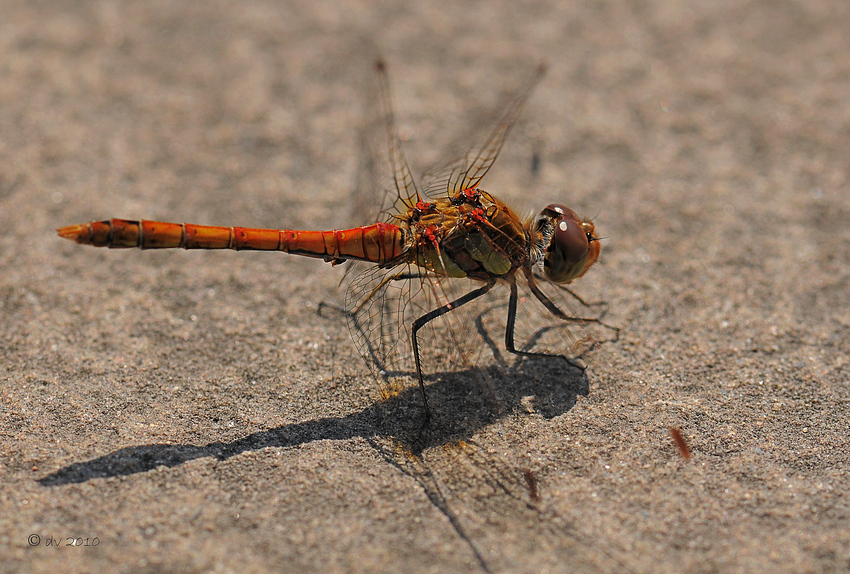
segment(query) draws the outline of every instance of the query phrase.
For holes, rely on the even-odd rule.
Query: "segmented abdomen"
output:
[[[405,251],[405,243],[403,231],[393,224],[379,223],[345,230],[315,231],[280,230],[183,224],[154,221],[112,219],[65,227],[58,230],[58,235],[75,242],[99,247],[155,249],[170,248],[256,250],[278,251],[329,260],[341,260],[354,259],[382,264],[399,258]]]

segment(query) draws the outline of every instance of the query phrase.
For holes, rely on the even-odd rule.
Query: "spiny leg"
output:
[[[568,315],[556,306],[540,289],[537,285],[534,275],[530,270],[526,269],[525,272],[528,286],[537,299],[555,316],[564,321],[574,323],[583,324],[594,323],[615,332],[615,336],[611,341],[619,341],[620,328],[608,324],[604,322],[599,318],[591,317],[575,317]],[[591,306],[593,304],[585,304],[584,301],[570,290],[562,287],[565,290],[587,306]]]
[[[509,301],[505,335],[505,342],[506,350],[519,356],[532,357],[555,358],[562,359],[572,366],[584,373],[586,367],[569,358],[564,355],[538,352],[523,351],[516,349],[514,340],[518,295],[516,282],[512,281],[510,287],[511,291]],[[540,292],[549,304],[544,303],[551,312],[553,308],[557,313],[553,312],[557,317],[565,319],[575,319],[566,315],[562,312]]]
[[[608,303],[604,301],[587,302],[579,295],[572,290],[567,286],[562,284],[552,283],[553,286],[567,293],[584,307],[588,308],[597,307],[603,307],[603,314],[607,311]],[[532,276],[538,281],[546,281],[546,279],[541,275],[535,272]]]
[[[425,419],[417,437],[416,442],[420,440],[422,434],[430,421],[430,415],[421,367],[421,363],[417,336],[417,332],[425,325],[434,319],[447,313],[487,293],[495,284],[495,280],[492,279],[483,286],[470,292],[459,298],[427,313],[414,321],[411,336],[412,344],[417,375],[425,412]]]
[[[551,283],[552,286],[568,294],[586,308],[601,308],[600,314],[595,318],[582,318],[582,320],[595,323],[615,333],[612,342],[618,341],[621,329],[602,321],[602,317],[606,315],[609,307],[606,301],[587,302],[579,295],[565,285],[555,283]],[[538,281],[547,281],[542,276],[535,272],[532,276]]]

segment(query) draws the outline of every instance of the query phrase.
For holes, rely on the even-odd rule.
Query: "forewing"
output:
[[[379,58],[365,90],[364,120],[358,135],[358,162],[355,185],[351,197],[352,204],[350,226],[367,225],[380,221],[398,224],[397,216],[404,213],[419,201],[419,192],[403,150],[395,123],[386,64]],[[349,262],[345,271],[343,280],[362,271],[367,265],[357,262]]]
[[[508,97],[502,105],[491,115],[489,120],[482,121],[461,139],[450,146],[446,159],[437,162],[428,169],[422,178],[423,195],[431,198],[450,197],[460,191],[477,187],[495,162],[511,129],[515,124],[526,102],[546,71],[545,66],[541,64],[519,90]]]
[[[395,192],[395,197],[391,204],[383,207],[384,211],[390,215],[403,213],[410,207],[414,206],[420,201],[419,191],[404,153],[401,140],[395,122],[386,64],[380,59],[376,65],[379,80],[378,99],[383,118],[383,125],[385,130],[387,155],[392,173]]]
[[[371,224],[377,221],[393,222],[393,216],[404,212],[418,201],[418,190],[402,148],[401,141],[396,129],[386,66],[379,58],[364,88],[364,107],[363,122],[358,134],[358,163],[355,184],[351,199],[352,209],[352,219],[348,222],[351,226]]]

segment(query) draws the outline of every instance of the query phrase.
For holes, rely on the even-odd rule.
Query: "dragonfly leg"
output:
[[[602,307],[602,314],[604,315],[608,309],[608,303],[604,301],[587,302],[587,301],[565,285],[556,283],[552,283],[553,286],[567,293],[584,307],[588,308],[595,307]],[[541,275],[535,272],[533,275],[537,281],[546,281],[546,279]]]
[[[604,322],[599,318],[589,317],[575,317],[568,315],[556,306],[540,289],[537,285],[533,274],[528,270],[526,270],[527,283],[530,289],[537,299],[555,316],[564,321],[574,323],[582,324],[595,323],[607,329],[614,331],[615,335],[612,341],[619,341],[620,328],[608,324]],[[581,298],[570,290],[562,287],[565,290],[587,307],[594,305],[585,303]]]
[[[568,364],[584,373],[587,367],[563,355],[538,352],[523,351],[516,349],[514,339],[518,296],[516,283],[512,282],[510,286],[511,291],[509,301],[505,335],[505,345],[508,352],[515,354],[519,356],[532,357],[557,358],[565,360]],[[567,320],[576,319],[566,315],[551,302],[541,291],[539,296],[534,290],[535,286],[532,290],[538,298],[543,297],[545,302],[541,299],[545,306],[558,317]]]
[[[417,334],[422,327],[434,319],[456,309],[461,306],[485,294],[495,285],[496,281],[492,279],[483,286],[470,292],[459,298],[427,313],[414,321],[411,335],[412,345],[417,375],[425,412],[425,420],[419,432],[419,438],[430,420],[430,416],[422,373]]]

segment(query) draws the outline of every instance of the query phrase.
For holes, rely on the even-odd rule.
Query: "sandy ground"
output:
[[[0,571],[67,572],[380,572],[850,572],[849,444],[850,224],[850,4],[842,0],[433,3],[235,2],[1,2],[0,41]],[[343,301],[342,272],[319,261],[263,253],[112,251],[80,247],[55,237],[55,227],[114,216],[264,227],[333,227],[343,225],[358,171],[358,127],[363,116],[363,85],[375,50],[390,63],[399,124],[413,165],[424,168],[480,112],[491,107],[543,58],[550,67],[485,187],[534,209],[557,200],[593,217],[605,237],[602,261],[577,285],[582,295],[609,303],[608,320],[623,332],[581,381],[567,372],[556,386],[516,369],[486,394],[461,371],[430,388],[437,421],[417,456],[405,448],[420,405],[414,392],[383,402],[338,313],[316,313],[319,303]],[[668,428],[679,427],[694,456],[682,458]],[[535,177],[528,168],[535,153],[541,162]]]

